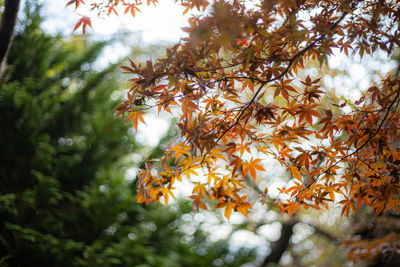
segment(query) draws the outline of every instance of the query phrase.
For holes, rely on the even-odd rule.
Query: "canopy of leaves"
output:
[[[304,208],[329,209],[330,204],[339,204],[342,208],[342,215],[349,215],[350,211],[358,213],[362,206],[368,206],[378,215],[387,212],[399,213],[400,149],[398,140],[400,91],[398,73],[381,73],[380,81],[369,81],[370,87],[364,91],[359,99],[345,99],[341,102],[323,86],[322,73],[307,73],[306,64],[313,60],[325,65],[335,49],[349,57],[377,56],[386,53],[390,58],[400,43],[400,2],[396,0],[267,0],[256,1],[222,0],[211,3],[205,0],[181,0],[181,4],[189,9],[196,8],[205,12],[190,18],[186,37],[178,44],[167,50],[167,57],[139,66],[133,62],[122,68],[130,77],[132,85],[126,101],[117,106],[115,114],[125,116],[136,127],[143,119],[144,110],[152,108],[171,113],[178,117],[181,137],[165,149],[164,156],[156,163],[150,163],[139,173],[137,201],[148,203],[152,201],[168,201],[177,181],[187,179],[193,182],[193,207],[206,209],[210,206],[223,209],[227,219],[235,211],[246,215],[252,204],[248,198],[248,176],[256,181],[267,174],[262,162],[272,157],[283,166],[291,176],[287,186],[279,188],[281,195],[273,201],[280,207],[281,212],[291,214]],[[116,1],[94,1],[99,13],[112,14],[116,8],[130,4],[136,5],[135,1]],[[263,195],[268,196],[266,188]]]
[[[399,91],[398,77],[390,74],[382,79],[381,83],[369,88],[359,100],[348,103],[338,103],[334,99],[322,104],[328,96],[326,89],[321,87],[321,77],[299,76],[308,60],[317,59],[323,65],[336,47],[345,54],[353,53],[361,56],[383,50],[390,56],[399,42],[399,1],[261,1],[250,6],[241,1],[217,1],[210,7],[210,11],[190,19],[190,26],[184,30],[189,34],[179,44],[167,50],[167,57],[140,67],[133,62],[122,69],[131,75],[132,87],[125,102],[116,107],[117,115],[128,114],[127,120],[135,126],[142,121],[143,110],[151,108],[178,114],[182,140],[166,149],[156,176],[151,164],[140,174],[138,200],[146,203],[168,197],[176,180],[197,179],[200,169],[207,178],[206,183],[197,183],[192,197],[195,207],[206,208],[205,199],[216,200],[219,208],[224,208],[227,218],[233,210],[246,214],[251,205],[246,200],[246,174],[255,179],[266,171],[261,164],[265,158],[273,157],[290,172],[293,178],[293,186],[281,188],[281,193],[290,196],[283,201],[278,200],[282,211],[291,214],[303,207],[326,208],[338,198],[345,215],[366,204],[379,213],[389,210],[398,210],[399,170],[399,148],[397,140]],[[189,1],[192,7],[208,6],[206,2]],[[245,158],[246,152],[252,156]]]
[[[127,127],[113,121],[111,110],[115,103],[110,100],[111,93],[120,86],[112,72],[114,66],[98,71],[91,71],[93,63],[106,43],[89,43],[79,39],[65,40],[45,34],[39,27],[40,17],[36,8],[28,8],[12,47],[8,61],[10,68],[0,86],[0,237],[0,265],[12,266],[212,266],[216,262],[228,266],[237,266],[252,259],[252,253],[244,250],[232,255],[226,242],[211,243],[204,232],[196,228],[190,235],[182,231],[182,213],[190,212],[192,208],[186,203],[182,203],[165,213],[159,205],[144,207],[134,200],[136,185],[124,179],[127,156],[134,152],[140,153],[142,146],[136,143],[132,136],[127,135]]]

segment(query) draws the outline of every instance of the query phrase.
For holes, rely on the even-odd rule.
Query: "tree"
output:
[[[122,69],[131,76],[132,85],[127,99],[116,108],[117,116],[125,115],[134,126],[143,121],[142,115],[145,109],[153,108],[177,115],[182,138],[165,149],[165,153],[158,163],[149,163],[138,177],[138,201],[147,203],[169,199],[176,181],[187,179],[194,183],[192,199],[194,208],[207,209],[208,205],[224,209],[227,219],[235,210],[246,216],[251,204],[247,198],[248,176],[255,180],[267,173],[262,163],[271,156],[284,167],[292,177],[286,187],[280,188],[281,196],[271,201],[277,204],[283,212],[292,215],[297,211],[308,208],[329,209],[331,203],[342,205],[342,215],[348,216],[351,211],[358,213],[364,205],[372,209],[377,216],[384,213],[398,214],[399,208],[399,174],[400,162],[398,137],[399,115],[399,72],[381,73],[381,80],[370,80],[370,87],[357,99],[345,98],[341,100],[324,87],[320,71],[317,75],[309,73],[305,67],[310,60],[319,60],[321,67],[328,62],[335,48],[347,56],[393,56],[399,43],[399,1],[371,0],[339,0],[335,1],[315,0],[282,0],[260,1],[252,4],[242,1],[216,1],[210,6],[207,0],[183,0],[179,3],[189,9],[209,10],[189,19],[190,26],[184,30],[188,35],[177,45],[168,49],[166,57],[139,67],[133,62]],[[118,14],[118,7],[123,7],[126,13],[135,9],[141,1],[93,1],[93,8],[100,14]],[[268,189],[264,188],[262,200],[268,200]],[[69,2],[77,7],[84,1],[74,0]],[[89,17],[78,25],[88,25]]]
[[[19,31],[15,37],[8,59],[9,67],[0,86],[0,159],[0,262],[2,266],[116,266],[212,266],[215,262],[228,266],[237,266],[252,259],[252,252],[243,250],[232,256],[227,241],[209,242],[207,233],[195,228],[189,235],[181,230],[184,225],[182,215],[191,212],[190,204],[181,202],[165,213],[160,205],[145,207],[135,202],[136,185],[125,178],[126,164],[136,152],[143,154],[144,147],[136,142],[134,136],[126,134],[129,127],[114,122],[111,110],[116,104],[109,96],[119,90],[118,76],[113,74],[114,66],[98,71],[92,70],[95,60],[106,43],[91,43],[80,38],[65,39],[48,35],[41,30],[39,10],[28,4],[24,21],[20,23]],[[138,167],[141,163],[140,157],[136,163]]]
[[[4,9],[1,15],[0,28],[0,79],[5,70],[6,60],[9,48],[12,41],[13,35],[14,30],[20,4],[20,0],[14,0],[12,1],[6,0],[0,2],[0,4],[4,4]]]
[[[398,211],[398,153],[397,136],[399,91],[397,75],[388,74],[378,86],[371,86],[360,99],[338,104],[332,97],[327,104],[321,104],[329,95],[320,85],[321,77],[298,78],[307,61],[315,57],[323,64],[337,47],[347,55],[352,52],[360,57],[382,51],[391,56],[398,42],[398,1],[264,1],[249,8],[241,1],[216,1],[209,12],[190,19],[190,27],[184,30],[189,34],[181,43],[167,50],[167,57],[154,62],[148,61],[144,68],[133,63],[123,69],[134,76],[127,100],[116,108],[117,115],[129,114],[127,119],[135,125],[142,120],[143,109],[156,108],[160,111],[180,111],[179,124],[183,141],[167,149],[161,161],[162,172],[155,176],[150,173],[151,166],[139,176],[139,200],[147,202],[167,197],[175,181],[190,177],[201,167],[209,178],[206,185],[198,184],[193,197],[196,206],[205,208],[203,198],[218,200],[220,208],[225,208],[227,217],[235,210],[245,214],[250,206],[245,197],[238,194],[248,174],[254,179],[264,171],[261,155],[273,157],[291,172],[295,186],[281,189],[283,194],[289,194],[290,198],[280,203],[281,210],[292,214],[303,207],[325,208],[328,202],[334,202],[337,194],[341,195],[344,215],[365,204],[375,209],[377,214],[390,210]],[[101,1],[93,7],[109,14],[119,5],[130,7],[129,1]],[[183,6],[204,8],[208,5],[207,1],[182,1]],[[172,169],[169,165],[171,161],[179,162]],[[244,152],[250,153],[251,158],[245,159]],[[77,6],[83,1],[69,1]],[[221,167],[220,160],[227,163]]]

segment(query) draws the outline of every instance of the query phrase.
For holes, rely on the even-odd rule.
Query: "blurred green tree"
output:
[[[91,43],[80,38],[65,39],[48,35],[40,29],[40,8],[33,4],[28,4],[25,11],[25,18],[20,24],[8,57],[9,68],[0,82],[0,265],[11,266],[209,266],[217,265],[238,266],[253,259],[252,251],[241,250],[231,254],[227,241],[210,242],[207,235],[198,228],[189,235],[182,230],[182,214],[190,212],[192,208],[186,203],[178,203],[166,213],[165,208],[158,205],[144,206],[136,203],[134,194],[136,190],[135,183],[125,178],[127,161],[132,162],[132,153],[143,154],[144,147],[136,142],[133,135],[127,135],[128,127],[115,122],[111,111],[115,104],[109,96],[120,88],[112,66],[100,71],[93,71],[93,65],[100,52],[107,44],[103,42]]]

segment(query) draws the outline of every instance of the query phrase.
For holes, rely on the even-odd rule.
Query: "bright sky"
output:
[[[114,15],[104,18],[97,18],[95,14],[91,14],[92,24],[93,28],[88,30],[88,34],[97,37],[101,37],[106,38],[121,31],[138,32],[142,32],[142,40],[147,43],[159,41],[165,41],[174,42],[178,41],[182,34],[181,28],[187,25],[188,14],[182,15],[184,10],[181,6],[177,5],[174,0],[161,0],[157,7],[151,6],[149,7],[145,6],[141,7],[141,13],[137,12],[134,18],[127,14],[118,16]],[[41,0],[45,3],[44,14],[48,19],[45,25],[46,29],[52,33],[62,32],[66,35],[72,33],[75,24],[81,16],[90,14],[87,8],[81,6],[76,13],[73,7],[64,7],[68,0]],[[77,33],[81,34],[81,30],[77,30]]]
[[[119,43],[115,43],[111,46],[105,48],[104,54],[98,64],[105,67],[109,62],[114,62],[127,55],[131,52],[131,47],[136,45],[145,46],[146,44],[165,43],[177,43],[183,34],[182,29],[188,25],[189,14],[183,15],[184,8],[176,4],[174,0],[162,0],[156,7],[152,6],[148,7],[145,5],[140,8],[142,12],[137,12],[135,17],[128,15],[113,15],[103,18],[98,18],[95,14],[91,14],[89,9],[80,7],[77,12],[71,7],[66,7],[67,0],[41,0],[44,4],[43,12],[46,19],[43,25],[47,32],[54,34],[59,33],[68,36],[72,34],[74,26],[81,16],[90,15],[93,28],[87,28],[87,35],[94,39],[109,39],[116,35],[128,32],[126,40],[123,40],[124,44]],[[165,133],[168,128],[168,124],[165,120],[157,118],[155,115],[149,114],[146,119],[147,125],[139,125],[139,132],[137,137],[139,141],[152,146],[156,145],[158,141]],[[74,34],[82,34],[81,29],[78,29]]]

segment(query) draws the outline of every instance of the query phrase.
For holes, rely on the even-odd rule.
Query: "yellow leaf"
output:
[[[291,172],[293,176],[294,177],[300,181],[302,181],[300,172],[299,171],[297,167],[295,166],[291,166]]]
[[[233,205],[235,204],[231,203],[227,203],[225,210],[225,214],[224,212],[225,217],[229,220],[233,210]]]

